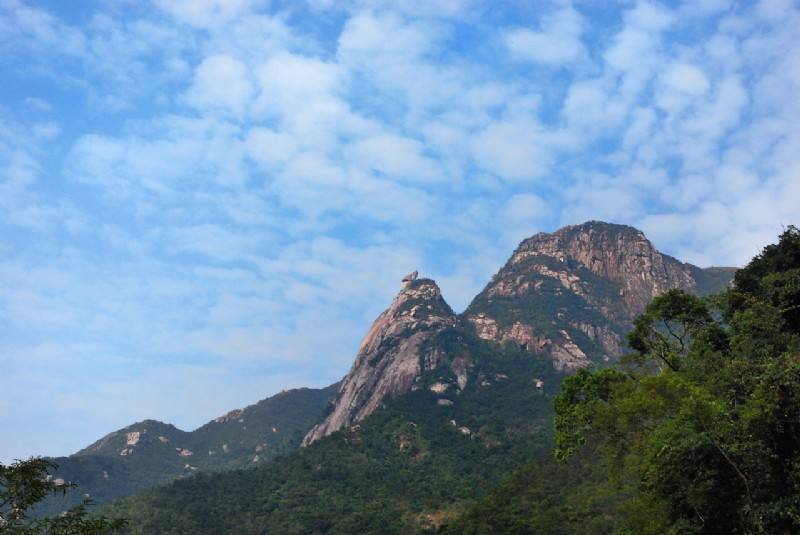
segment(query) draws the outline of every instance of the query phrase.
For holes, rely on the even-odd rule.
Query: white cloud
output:
[[[573,184],[564,184],[565,189],[561,202],[559,223],[565,225],[594,219],[615,222],[633,221],[642,211],[642,200],[634,189],[623,182],[601,174],[595,174],[585,179],[577,181]]]
[[[61,132],[61,126],[55,122],[50,121],[48,122],[35,123],[32,128],[32,134],[37,138],[46,141],[52,140],[52,139],[57,137]]]
[[[253,112],[257,118],[267,121],[276,121],[281,130],[294,136],[296,142],[302,146],[325,152],[335,150],[341,133],[361,129],[360,120],[350,112],[348,104],[339,97],[343,73],[339,65],[303,55],[283,52],[270,58],[255,70],[258,86],[258,95],[253,106]]]
[[[413,123],[433,113],[447,113],[475,84],[466,66],[455,68],[450,64],[434,61],[437,54],[445,51],[444,44],[448,35],[447,27],[435,24],[425,19],[406,19],[390,11],[377,15],[371,12],[358,12],[348,20],[338,40],[337,58],[341,66],[349,70],[351,87],[362,95],[359,100],[369,111],[390,117],[400,115],[404,124]]]
[[[240,61],[235,58],[225,55],[214,55],[204,59],[195,71],[193,83],[187,93],[187,101],[193,106],[203,111],[209,109],[227,112],[237,117],[242,117],[249,105],[254,95],[254,89],[247,67]]]
[[[613,97],[613,85],[607,79],[590,79],[576,82],[570,85],[561,111],[567,123],[574,131],[587,134],[605,130],[615,126],[625,119],[629,104]]]
[[[660,108],[670,114],[679,114],[684,112],[690,106],[703,107],[706,103],[702,97],[707,94],[710,88],[710,84],[705,74],[695,66],[682,62],[676,62],[671,65],[657,81],[655,100]]]
[[[269,242],[270,236],[261,231],[258,236],[225,228],[218,225],[204,224],[187,227],[178,228],[171,231],[168,240],[171,250],[200,254],[206,256],[211,262],[226,261],[244,261],[258,254]]]
[[[624,14],[624,27],[613,39],[610,45],[603,54],[606,65],[611,68],[609,75],[619,79],[619,97],[625,101],[627,107],[631,107],[640,94],[645,88],[650,78],[663,62],[662,34],[675,23],[675,14],[664,7],[645,1],[640,1],[634,8]]]
[[[0,12],[0,32],[4,37],[0,45],[9,45],[22,46],[35,50],[54,50],[64,54],[73,55],[80,55],[85,54],[87,45],[85,37],[81,31],[63,22],[45,10],[30,7],[17,0],[6,0]]]
[[[41,98],[35,97],[27,97],[23,99],[23,104],[26,108],[40,112],[48,112],[52,110],[52,105],[46,100]]]
[[[581,38],[583,20],[580,14],[572,7],[566,7],[554,13],[543,16],[540,25],[542,30],[536,31],[526,28],[520,28],[509,31],[505,36],[505,42],[513,58],[522,61],[528,61],[555,66],[566,66],[584,57],[586,53]]]
[[[521,181],[541,177],[549,171],[554,157],[547,139],[539,125],[534,122],[516,121],[500,121],[492,124],[476,135],[472,143],[472,151],[477,162],[486,170],[510,181]]]
[[[358,9],[369,9],[379,12],[393,11],[407,16],[416,17],[456,17],[467,12],[474,2],[473,0],[440,0],[436,2],[419,2],[415,0],[359,0],[355,2]]]
[[[246,13],[255,2],[251,0],[153,0],[156,5],[180,21],[191,25],[206,28],[225,24],[233,19]]]
[[[704,95],[709,89],[710,85],[708,80],[704,73],[699,69],[692,65],[684,63],[675,63],[667,71],[664,77],[665,83],[672,89],[692,95]]]
[[[419,141],[389,134],[384,134],[363,138],[345,150],[351,155],[355,163],[402,181],[418,181],[425,182],[442,180],[446,178],[433,160],[422,155],[423,146]]]
[[[92,184],[111,196],[143,199],[142,194],[150,194],[173,200],[178,191],[188,188],[196,189],[200,183],[207,186],[216,184],[226,187],[238,187],[246,179],[243,163],[245,148],[239,137],[240,129],[229,123],[211,118],[198,119],[175,116],[168,116],[152,123],[148,127],[125,138],[114,138],[97,135],[86,135],[77,139],[67,158],[69,176],[75,180]]]
[[[370,11],[356,13],[348,19],[338,41],[338,54],[344,63],[367,65],[375,63],[384,63],[391,58],[400,63],[405,63],[412,59],[419,58],[432,49],[436,41],[436,36],[432,28],[419,22],[413,23],[404,22],[402,18],[390,11],[378,16]]]
[[[548,203],[539,196],[531,193],[519,193],[510,197],[500,209],[500,214],[504,222],[504,226],[514,235],[513,239],[519,241],[532,234],[543,222],[548,220],[552,213],[552,209]]]
[[[298,149],[297,142],[294,137],[289,134],[283,132],[279,132],[263,127],[257,127],[250,130],[247,135],[246,142],[247,152],[248,156],[268,169],[275,169],[283,166],[295,155]]]
[[[301,113],[309,107],[319,106],[336,99],[335,91],[340,82],[341,72],[337,65],[302,55],[287,53],[281,53],[267,60],[256,72],[259,85],[259,95],[256,105],[257,111],[268,115],[281,117],[288,122],[295,113]],[[336,102],[330,102],[335,106]]]

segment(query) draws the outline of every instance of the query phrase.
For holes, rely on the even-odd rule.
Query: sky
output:
[[[286,388],[332,384],[348,371],[362,335],[399,289],[400,277],[415,269],[438,282],[447,301],[459,312],[501,266],[522,238],[592,219],[635,225],[662,251],[698,265],[742,265],[800,215],[800,4],[790,1],[587,2],[354,0],[139,0],[47,2],[0,0],[0,460],[73,453],[106,433],[149,417],[188,429]]]

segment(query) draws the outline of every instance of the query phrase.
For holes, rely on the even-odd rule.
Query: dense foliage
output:
[[[438,531],[448,534],[618,534],[762,533],[779,534],[800,532],[800,380],[798,311],[800,307],[800,232],[792,227],[736,275],[734,287],[706,300],[678,291],[667,292],[652,302],[629,335],[629,346],[636,351],[620,367],[581,372],[565,380],[556,402],[556,457],[535,460]],[[709,273],[708,287],[723,280],[723,274]]]
[[[605,534],[613,532],[619,525],[620,506],[626,491],[606,477],[606,468],[600,458],[585,450],[572,457],[565,464],[557,463],[550,454],[531,462],[495,489],[492,493],[464,511],[439,529],[439,533],[449,535],[518,535],[531,534],[564,535]]]
[[[87,506],[92,503],[87,500],[53,518],[44,518],[30,519],[29,514],[32,507],[50,495],[64,493],[75,486],[52,477],[51,473],[57,466],[53,462],[40,458],[32,458],[24,461],[17,461],[8,466],[0,464],[0,534],[19,535],[104,535],[121,529],[125,523],[123,519],[110,520],[104,517],[87,515]]]
[[[609,476],[634,490],[622,507],[626,532],[641,534],[653,533],[786,534],[800,532],[800,232],[792,226],[781,235],[779,243],[768,247],[735,277],[735,286],[711,302],[674,290],[657,297],[637,321],[628,343],[637,351],[622,369],[583,371],[565,380],[556,402],[556,456],[566,458],[590,444],[608,467]]]

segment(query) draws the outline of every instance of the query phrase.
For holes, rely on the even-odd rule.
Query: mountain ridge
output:
[[[286,390],[240,409],[235,409],[206,423],[191,431],[184,431],[171,424],[151,419],[142,420],[112,432],[69,456],[51,458],[58,466],[52,476],[78,484],[78,492],[69,492],[65,496],[48,499],[38,509],[39,514],[48,514],[60,511],[79,502],[79,494],[88,494],[95,503],[103,503],[153,486],[189,476],[201,471],[216,471],[253,466],[295,449],[305,434],[318,420],[338,388],[336,383],[322,389],[302,388]]]
[[[468,379],[472,361],[465,350],[461,356],[446,355],[458,351],[458,339],[472,334],[491,342],[515,344],[533,355],[548,355],[557,370],[572,371],[596,363],[612,361],[622,356],[625,348],[625,334],[635,318],[656,295],[674,287],[698,294],[713,284],[713,278],[725,281],[725,267],[706,279],[702,269],[659,252],[640,230],[630,226],[594,221],[567,226],[552,233],[540,232],[522,241],[505,264],[461,314],[454,314],[432,279],[416,279],[417,272],[403,279],[401,289],[391,305],[375,321],[362,342],[352,367],[344,379],[332,411],[305,436],[303,446],[359,421],[375,411],[386,397],[395,398],[418,387],[414,384],[422,372],[446,365],[456,377],[452,385],[462,391]],[[447,349],[436,344],[441,334],[451,333]],[[428,321],[428,311],[435,309],[439,314],[433,324]],[[445,382],[440,388],[450,388]]]

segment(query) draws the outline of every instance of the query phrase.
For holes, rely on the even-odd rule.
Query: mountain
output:
[[[525,463],[549,454],[552,437],[552,399],[563,376],[587,365],[606,366],[625,353],[625,337],[635,317],[655,295],[674,287],[701,294],[726,287],[734,273],[733,268],[702,269],[659,253],[640,231],[630,227],[594,221],[526,239],[462,314],[454,314],[433,280],[404,277],[399,293],[387,310],[376,319],[360,346],[353,365],[325,414],[303,439],[304,448],[250,470],[197,475],[116,503],[109,512],[137,520],[129,526],[130,533],[409,533],[432,528],[481,497]]]
[[[515,346],[533,356],[550,358],[558,371],[571,371],[594,363],[600,364],[620,358],[625,348],[624,339],[634,319],[655,296],[671,288],[680,288],[693,293],[708,293],[722,289],[730,280],[735,270],[731,268],[702,269],[660,253],[640,230],[627,226],[591,221],[580,225],[565,227],[552,234],[540,233],[523,241],[507,262],[461,315],[454,315],[434,281],[412,277],[403,280],[401,290],[389,308],[377,318],[361,344],[353,366],[343,382],[332,411],[304,439],[303,446],[359,421],[375,411],[387,397],[393,399],[412,390],[422,372],[448,366],[454,380],[439,387],[464,389],[474,363],[463,341],[470,337]]]
[[[336,384],[322,389],[301,388],[282,392],[243,409],[236,409],[188,433],[169,424],[153,420],[145,420],[111,433],[71,456],[54,458],[59,467],[52,476],[78,484],[78,492],[69,493],[63,498],[56,498],[44,503],[40,509],[42,513],[59,511],[81,499],[81,495],[86,494],[96,503],[102,503],[202,471],[217,471],[256,465],[297,448],[304,435],[318,420],[340,386]]]

